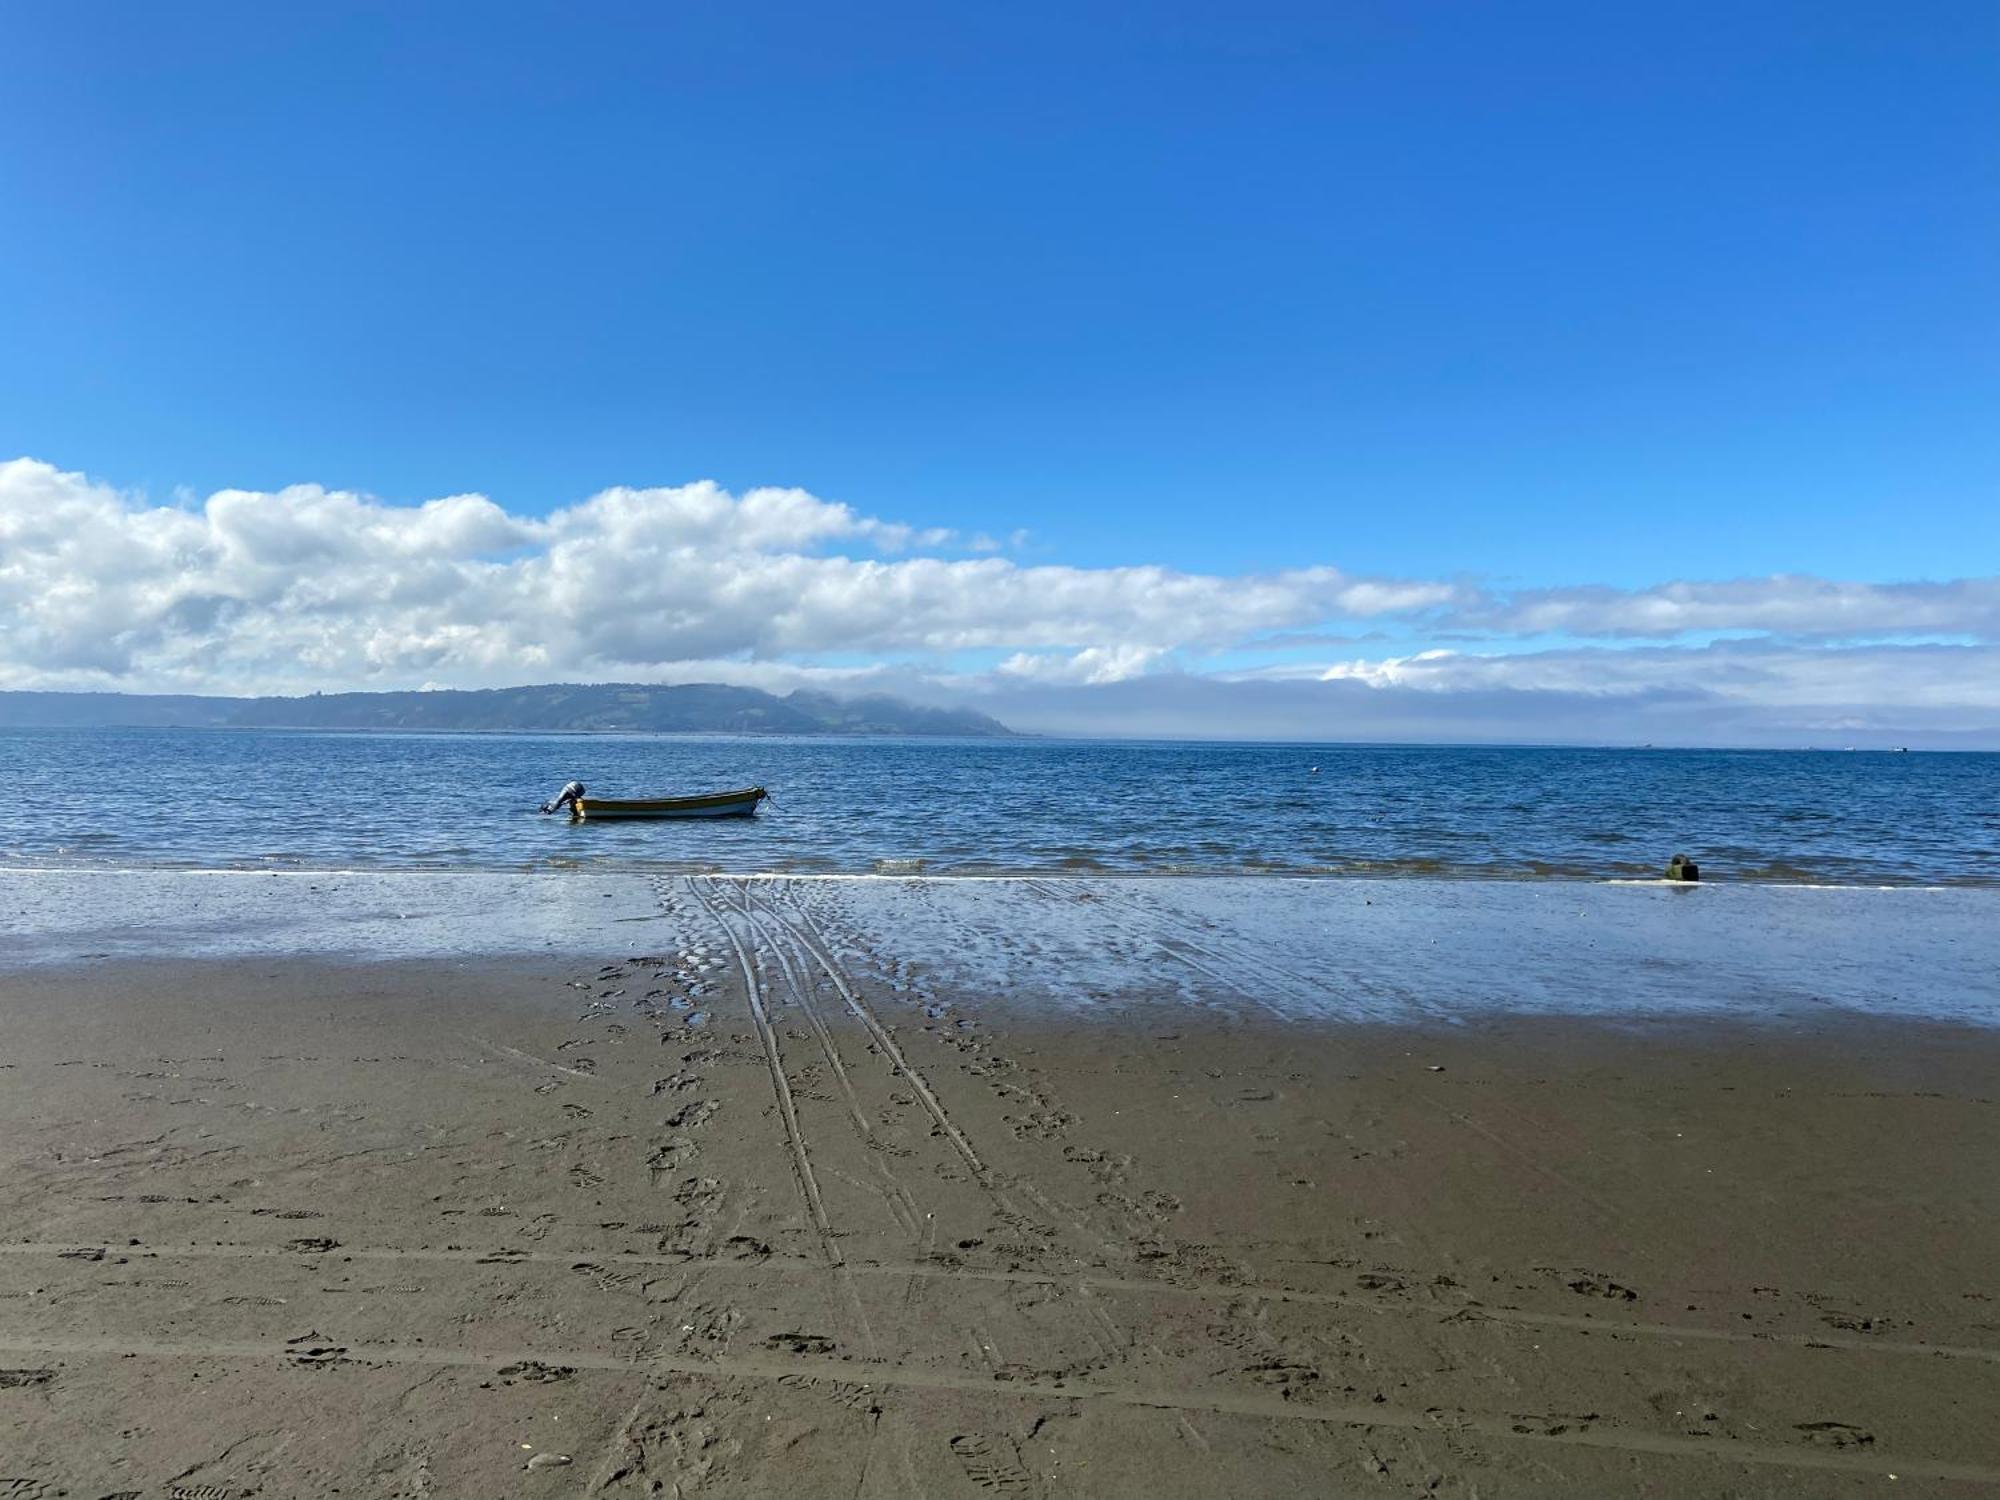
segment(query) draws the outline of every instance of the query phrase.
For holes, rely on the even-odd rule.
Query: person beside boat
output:
[[[545,815],[567,808],[573,820],[623,821],[692,818],[748,817],[754,815],[759,804],[770,795],[761,785],[729,791],[670,797],[611,799],[588,797],[583,782],[572,781],[553,799],[539,809]]]
[[[574,811],[586,792],[585,784],[573,780],[565,785],[556,797],[541,806],[540,811],[543,815],[548,815],[567,807]]]

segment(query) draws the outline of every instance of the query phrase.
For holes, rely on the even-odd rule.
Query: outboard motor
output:
[[[555,798],[541,806],[540,813],[547,815],[567,807],[575,811],[577,802],[585,795],[586,787],[579,781],[570,781]]]

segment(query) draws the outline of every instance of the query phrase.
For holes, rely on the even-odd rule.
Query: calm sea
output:
[[[1245,872],[1615,877],[1654,876],[1676,851],[1696,857],[1708,879],[1846,883],[2000,884],[2000,754],[1395,747],[678,736],[332,734],[307,731],[0,730],[0,866],[524,870],[562,868],[833,872]],[[760,783],[775,795],[755,820],[595,826],[536,816],[535,808],[573,777],[605,796],[689,793]]]

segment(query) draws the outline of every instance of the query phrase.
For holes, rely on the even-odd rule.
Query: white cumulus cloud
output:
[[[1459,623],[1511,634],[1563,634],[1592,637],[1668,637],[1695,632],[1748,631],[1835,638],[1931,632],[2000,640],[2000,577],[1879,583],[1830,580],[1800,575],[1777,576],[1718,581],[1675,581],[1635,590],[1583,587],[1527,590],[1481,598],[1458,612]]]
[[[796,489],[757,489],[735,496],[712,484],[606,490],[542,518],[513,517],[484,497],[463,494],[409,507],[305,484],[271,492],[222,490],[200,503],[159,505],[31,459],[0,464],[0,679],[5,685],[254,691],[317,687],[399,687],[446,679],[471,686],[579,675],[657,677],[664,665],[694,660],[764,662],[838,654],[996,650],[1066,654],[1113,675],[1181,648],[1216,649],[1261,632],[1431,608],[1459,597],[1453,584],[1355,578],[1327,566],[1238,578],[1149,567],[1024,566],[1006,557],[934,555],[953,543],[950,531],[879,520]]]
[[[1197,573],[1147,563],[1085,568],[1019,560],[1025,540],[882,519],[792,487],[730,492],[712,483],[604,490],[543,516],[519,516],[474,493],[403,505],[310,484],[153,501],[32,459],[0,463],[0,686],[243,693],[622,679],[881,688],[985,707],[1029,729],[1229,735],[1673,738],[1674,725],[1721,737],[1791,736],[1843,725],[2000,738],[2000,577],[1865,582],[1800,576],[1503,590],[1466,580],[1364,577],[1321,562],[1263,574]]]
[[[1049,683],[1103,683],[1120,681],[1155,670],[1166,660],[1166,653],[1158,648],[1129,645],[1106,647],[1092,647],[1071,653],[1017,653],[1002,661],[997,670],[1010,677]]]

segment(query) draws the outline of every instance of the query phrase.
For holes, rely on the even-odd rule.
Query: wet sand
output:
[[[1348,984],[1338,953],[1276,969],[1219,927],[1184,961],[1124,954],[1125,986],[1092,1010],[896,948],[891,931],[795,888],[727,880],[671,882],[652,921],[613,953],[358,962],[322,952],[72,959],[0,975],[0,1496],[567,1496],[1976,1495],[2000,1485],[2000,1032],[1971,1025],[1830,1015],[1504,1014],[1330,1020],[1254,1001],[1262,987]],[[1471,946],[1467,984],[1504,987]],[[1047,892],[1007,908],[1032,929]],[[1604,983],[1645,988],[1643,966]]]

